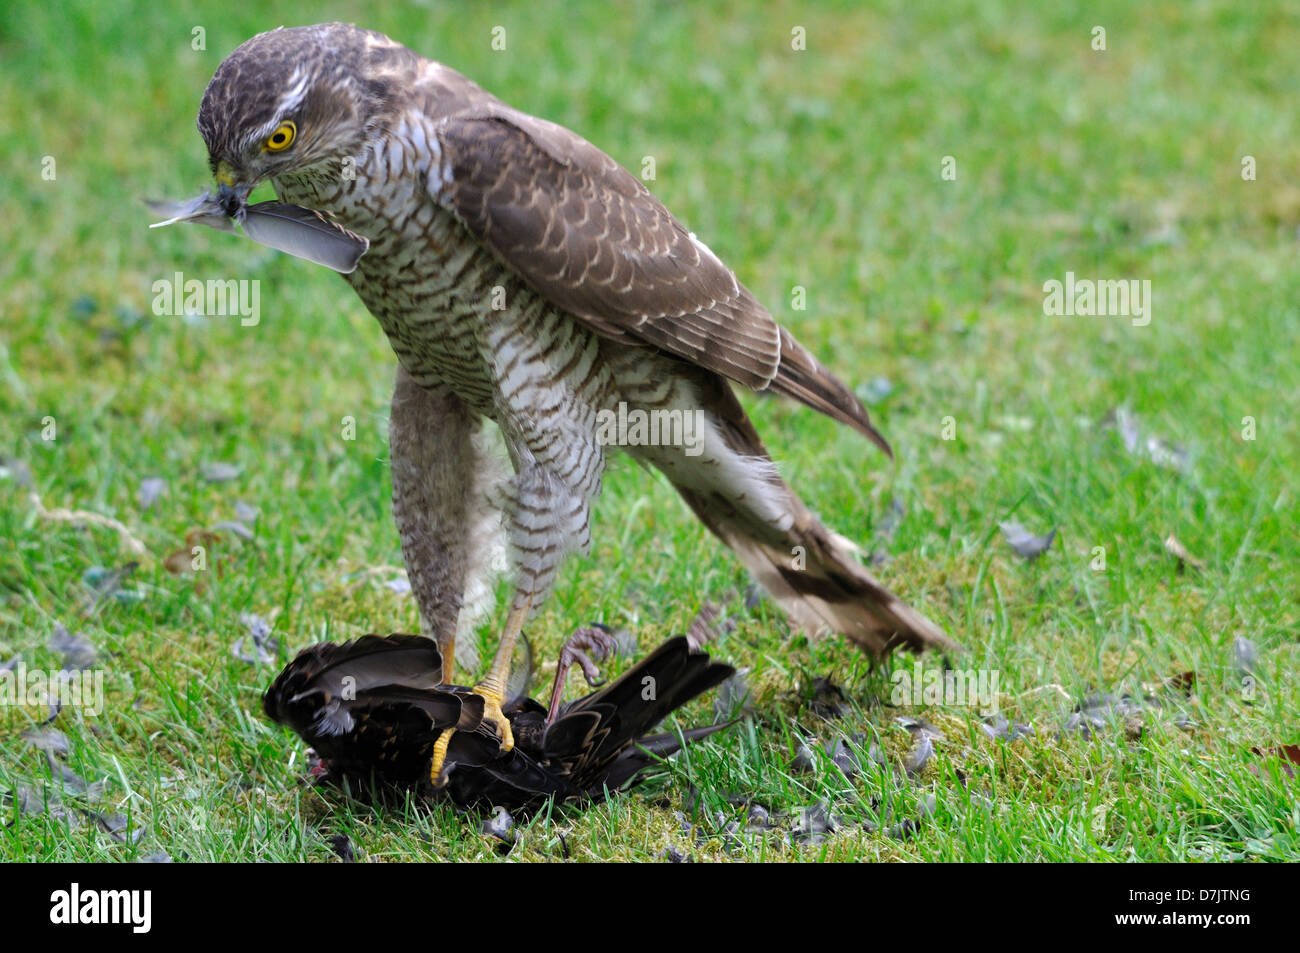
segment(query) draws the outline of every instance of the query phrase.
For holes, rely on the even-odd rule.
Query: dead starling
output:
[[[514,749],[503,753],[495,727],[484,716],[484,698],[468,688],[441,684],[442,660],[435,642],[419,636],[396,634],[385,637],[371,634],[344,644],[319,643],[304,650],[283,670],[263,698],[268,717],[291,728],[317,751],[331,777],[367,790],[413,786],[463,805],[500,805],[509,809],[536,806],[552,796],[558,801],[594,801],[636,782],[643,769],[678,751],[682,741],[700,740],[727,725],[719,723],[674,734],[648,735],[670,713],[734,674],[733,668],[692,649],[686,636],[674,637],[613,682],[576,701],[556,706],[553,719],[539,702],[521,697],[502,706],[514,732]],[[429,773],[435,741],[446,729],[453,729],[440,787],[433,786]]]

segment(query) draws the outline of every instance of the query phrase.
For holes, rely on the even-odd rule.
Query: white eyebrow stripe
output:
[[[281,120],[277,118],[263,125],[244,137],[242,144],[243,148],[247,148],[255,143],[260,144],[280,125]]]
[[[271,120],[244,137],[242,145],[245,149],[255,143],[260,143],[278,128],[286,114],[291,112],[303,103],[310,86],[310,74],[301,67],[296,67],[290,79],[290,89],[278,103]]]
[[[290,89],[281,99],[275,111],[277,117],[282,116],[300,106],[309,88],[310,74],[300,66],[295,68],[294,73],[290,79]]]

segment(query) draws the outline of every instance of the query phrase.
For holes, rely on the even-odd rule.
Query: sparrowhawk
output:
[[[939,628],[881,585],[856,559],[857,547],[819,522],[779,475],[730,385],[787,395],[853,428],[889,452],[859,399],[786,331],[704,243],[682,225],[636,178],[590,142],[558,125],[511,108],[463,76],[377,33],[340,23],[263,32],[241,45],[222,62],[203,95],[198,121],[227,215],[243,209],[252,187],[269,178],[281,201],[324,213],[371,244],[347,279],[382,327],[399,359],[389,425],[394,514],[423,629],[440,644],[447,682],[467,586],[479,584],[481,520],[498,515],[508,542],[514,594],[494,661],[478,688],[508,751],[511,727],[501,710],[512,653],[523,626],[545,599],[565,554],[589,546],[589,512],[610,451],[609,415],[656,415],[674,435],[687,414],[703,422],[696,439],[647,441],[619,429],[625,451],[662,472],[705,525],[734,551],[795,622],[806,629],[838,631],[877,656],[900,644],[914,649],[955,646]],[[485,418],[498,425],[514,471],[497,482],[476,434]],[[444,732],[432,768],[438,774],[451,732]]]

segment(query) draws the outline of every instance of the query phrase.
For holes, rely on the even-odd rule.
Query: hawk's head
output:
[[[226,212],[233,216],[256,184],[270,178],[307,172],[323,175],[346,175],[348,161],[357,161],[371,138],[382,130],[384,109],[391,100],[393,77],[413,54],[383,35],[341,23],[294,28],[281,28],[252,37],[224,59],[205,91],[196,123],[209,149],[210,162]]]

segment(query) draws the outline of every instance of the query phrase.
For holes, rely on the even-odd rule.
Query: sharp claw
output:
[[[484,703],[482,721],[491,722],[495,729],[500,745],[500,754],[506,754],[514,749],[514,741],[512,727],[502,708],[500,698],[489,690],[484,690],[481,685],[476,691],[483,697]],[[435,742],[430,768],[430,779],[432,786],[436,789],[442,788],[447,782],[446,759],[450,742],[457,729],[448,727],[438,737]]]
[[[447,780],[445,768],[445,762],[448,746],[455,729],[450,728],[444,730],[436,740],[430,768],[430,781],[435,789],[443,787]]]
[[[485,706],[484,719],[490,721],[495,725],[501,748],[503,754],[513,750],[514,744],[513,732],[509,721],[502,710],[499,701],[489,698]]]

